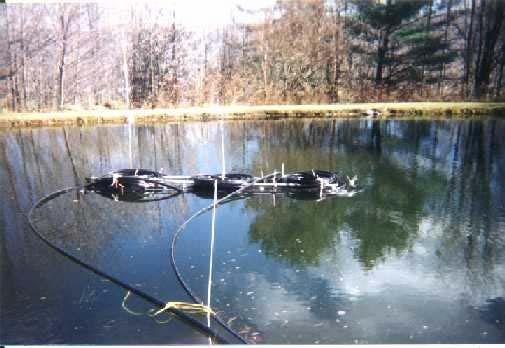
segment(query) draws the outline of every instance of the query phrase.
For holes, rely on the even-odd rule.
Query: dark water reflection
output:
[[[270,343],[504,343],[505,249],[505,121],[489,119],[481,121],[371,121],[367,120],[244,122],[224,123],[228,169],[255,174],[279,169],[283,161],[287,170],[319,168],[358,174],[364,191],[353,197],[338,197],[321,201],[266,195],[228,203],[218,209],[212,295],[213,306],[236,331],[254,341]],[[125,167],[145,167],[176,174],[220,171],[220,123],[157,124],[157,126],[38,129],[0,133],[0,181],[6,195],[0,204],[4,229],[0,235],[2,288],[1,294],[1,343],[206,343],[204,338],[176,318],[162,325],[147,316],[134,316],[120,307],[125,292],[56,255],[30,233],[20,211],[26,212],[36,199],[51,191],[83,182],[83,177]],[[193,212],[210,201],[187,193],[168,200],[148,203],[115,202],[95,194],[80,195],[73,191],[52,201],[37,212],[38,226],[47,236],[77,256],[163,300],[187,300],[169,265],[169,244],[172,233]],[[210,213],[193,220],[179,241],[177,260],[185,277],[199,297],[206,298],[208,272]],[[137,312],[148,311],[149,305],[131,296],[127,307]]]

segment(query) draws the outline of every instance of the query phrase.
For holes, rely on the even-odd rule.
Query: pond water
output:
[[[322,200],[305,200],[279,195],[252,196],[222,205],[216,212],[216,232],[212,278],[212,307],[228,325],[252,342],[263,343],[347,344],[352,343],[388,344],[399,343],[505,343],[505,120],[493,119],[475,120],[296,120],[224,122],[226,166],[230,171],[254,174],[279,170],[284,162],[287,171],[317,168],[358,175],[362,191],[353,197],[335,197]],[[220,122],[80,128],[48,128],[13,130],[0,133],[0,184],[5,196],[0,202],[2,225],[0,247],[0,343],[7,344],[140,344],[207,343],[207,338],[183,321],[167,315],[154,318],[146,314],[153,306],[121,288],[84,269],[47,247],[29,229],[24,215],[41,196],[61,188],[82,184],[86,176],[103,174],[113,169],[132,167],[148,168],[172,174],[216,173],[220,171],[221,131]],[[46,237],[75,256],[163,301],[190,301],[170,266],[170,240],[179,225],[194,212],[212,201],[187,192],[167,200],[143,203],[118,202],[93,193],[82,195],[73,190],[43,205],[36,213],[37,227]],[[177,243],[176,261],[186,281],[199,297],[207,299],[211,215],[209,211],[189,223]]]

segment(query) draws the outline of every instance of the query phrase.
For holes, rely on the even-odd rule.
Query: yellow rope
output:
[[[130,314],[138,316],[147,314],[148,316],[155,317],[171,308],[177,309],[193,314],[210,314],[215,315],[215,312],[209,307],[205,305],[201,304],[197,304],[185,302],[167,302],[164,307],[156,311],[154,309],[149,310],[148,313],[144,313],[132,311],[127,307],[126,302],[132,292],[128,291],[122,301],[122,308]],[[155,311],[154,313],[151,312]]]
[[[168,309],[173,308],[181,310],[189,313],[196,314],[203,314],[207,313],[210,314],[215,315],[215,312],[211,308],[207,306],[202,304],[198,304],[183,302],[167,302],[164,307],[160,309],[150,316],[156,316],[163,312],[167,311]]]
[[[126,302],[128,298],[129,297],[131,292],[129,291],[128,290],[124,298],[123,299],[122,304],[122,308],[130,314],[138,316],[143,315],[146,313],[136,312],[135,312],[131,310],[127,307]]]

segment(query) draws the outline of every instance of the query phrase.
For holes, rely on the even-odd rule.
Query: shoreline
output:
[[[341,104],[271,105],[249,106],[242,105],[230,106],[213,106],[161,109],[114,109],[65,111],[34,113],[12,113],[8,112],[0,113],[0,128],[14,128],[71,125],[88,126],[101,124],[144,123],[184,121],[238,120],[273,120],[283,118],[345,118],[366,117],[369,110],[377,110],[378,115],[372,117],[379,119],[410,117],[457,118],[465,118],[475,116],[505,116],[505,103],[467,102],[408,102],[406,103],[363,103]]]

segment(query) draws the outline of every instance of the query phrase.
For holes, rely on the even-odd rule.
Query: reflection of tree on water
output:
[[[501,330],[505,339],[505,299],[502,297],[498,297],[496,298],[488,299],[484,305],[480,306],[479,311],[481,317],[487,322],[493,325],[495,325]]]
[[[323,202],[300,202],[283,198],[274,208],[264,200],[259,204],[249,201],[248,206],[258,211],[255,222],[251,225],[250,239],[259,242],[269,255],[285,260],[294,265],[313,265],[318,263],[320,255],[326,250],[331,249],[340,231],[348,231],[359,242],[355,250],[356,256],[367,269],[391,251],[401,252],[408,249],[410,240],[416,235],[422,210],[427,196],[432,191],[440,188],[442,178],[430,172],[419,171],[409,176],[385,156],[377,157],[385,145],[388,152],[395,151],[394,144],[382,143],[381,124],[377,121],[372,121],[369,128],[356,128],[356,123],[344,121],[338,124],[338,133],[357,139],[370,137],[370,146],[378,149],[372,153],[365,151],[356,153],[352,143],[336,148],[335,124],[326,123],[321,127],[301,127],[297,124],[288,127],[289,138],[279,142],[277,147],[260,146],[258,164],[266,157],[278,162],[286,161],[288,167],[338,169],[344,173],[357,172],[366,189],[353,198],[336,198]],[[347,154],[350,148],[354,151],[353,156]]]
[[[420,212],[424,203],[425,194],[404,176],[402,172],[392,167],[378,164],[374,169],[376,183],[370,186],[353,198],[336,197],[322,202],[285,199],[279,200],[275,207],[267,202],[270,197],[263,199],[254,209],[258,211],[257,216],[251,227],[250,236],[251,240],[259,242],[269,255],[285,260],[295,265],[313,265],[318,263],[320,257],[326,250],[331,249],[340,231],[348,230],[355,239],[359,241],[355,250],[356,256],[366,268],[371,267],[389,252],[393,250],[400,252],[408,248],[410,239],[416,235]],[[253,201],[248,201],[248,206],[252,208]]]
[[[504,130],[502,125],[493,120],[487,121],[477,121],[459,122],[452,135],[451,164],[449,169],[451,173],[449,180],[448,188],[433,213],[442,223],[444,227],[444,233],[440,241],[440,250],[438,254],[442,262],[442,267],[452,268],[456,271],[464,271],[469,287],[463,290],[477,295],[490,288],[491,284],[499,285],[500,280],[496,278],[495,265],[505,261],[504,256],[505,239],[502,232],[504,227],[499,218],[503,213],[505,198],[503,188],[504,177],[503,162],[505,155],[503,148],[503,138],[498,138],[495,134],[504,134]],[[460,265],[466,265],[464,270]]]

